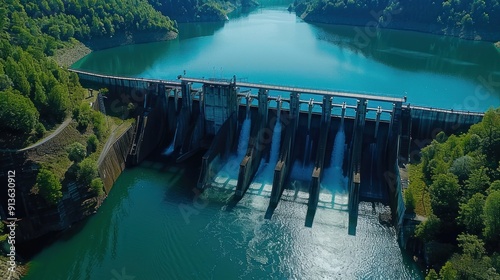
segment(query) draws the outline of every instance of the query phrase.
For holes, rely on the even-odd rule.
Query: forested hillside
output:
[[[225,20],[227,17],[227,13],[238,7],[250,7],[259,5],[255,0],[231,0],[227,1],[217,0],[148,0],[154,7],[165,15],[179,22],[210,21],[216,21]]]
[[[4,132],[1,138],[0,144],[3,148],[21,144],[15,141],[18,135],[25,143],[32,142],[44,133],[46,127],[62,121],[82,100],[84,92],[79,84],[77,76],[61,68],[50,57],[57,49],[72,43],[76,40],[85,41],[101,38],[109,38],[118,33],[130,33],[146,31],[164,32],[175,31],[174,23],[157,11],[145,0],[116,0],[112,1],[98,0],[77,0],[63,1],[59,0],[39,1],[17,0],[0,0],[0,131]]]
[[[422,158],[419,164],[411,167],[409,188],[404,193],[408,210],[415,209],[423,215],[427,215],[428,219],[417,227],[416,235],[427,243],[428,260],[433,269],[427,279],[500,279],[500,109],[487,111],[482,122],[472,126],[468,132],[458,136],[452,135],[448,137],[441,132],[432,143],[421,151]],[[430,209],[420,205],[430,203]]]
[[[58,0],[38,1],[20,0],[21,4],[25,7],[26,12],[29,17],[34,18],[43,32],[57,39],[66,40],[73,37],[79,40],[87,40],[94,37],[109,36],[113,36],[116,32],[125,31],[153,31],[164,32],[175,30],[173,22],[154,9],[146,0],[139,1],[131,0],[72,0],[64,1]]]
[[[500,40],[500,0],[475,0],[471,1],[457,0],[373,0],[366,1],[356,0],[296,0],[293,5],[297,14],[307,21],[340,24],[353,24],[362,26],[366,25],[402,29],[406,29],[450,35],[471,39],[475,39],[495,41]]]

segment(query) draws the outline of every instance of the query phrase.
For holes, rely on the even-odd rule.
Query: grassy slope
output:
[[[415,213],[422,216],[428,216],[432,211],[430,203],[430,197],[425,183],[423,180],[423,176],[421,170],[421,164],[416,165],[408,165],[408,171],[410,180],[408,189],[405,191],[411,191],[414,197],[415,203]]]

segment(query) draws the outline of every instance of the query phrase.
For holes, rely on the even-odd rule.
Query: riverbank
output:
[[[108,38],[100,38],[89,41],[82,42],[75,40],[64,47],[56,51],[53,58],[61,67],[68,68],[82,58],[94,51],[112,48],[126,45],[148,43],[177,39],[178,33],[174,32],[168,32],[164,33],[154,32],[132,33],[126,32],[124,33],[120,33]]]
[[[377,28],[411,31],[439,35],[456,37],[461,39],[478,41],[497,42],[500,40],[500,34],[499,30],[489,28],[483,23],[477,23],[477,25],[468,25],[464,23],[458,25],[454,25],[445,22],[440,19],[439,11],[434,5],[400,6],[395,7],[375,4],[367,7],[347,6],[343,8],[331,6],[329,1],[324,5],[318,5],[306,0],[304,1],[297,1],[289,6],[288,10],[295,13],[300,18],[309,23],[316,23],[353,26],[357,27],[361,37],[371,37]],[[427,9],[432,10],[427,13],[420,12]]]
[[[18,188],[15,196],[24,202],[30,207],[30,211],[37,214],[20,218],[16,230],[16,243],[17,253],[20,261],[14,273],[10,272],[7,259],[4,255],[0,255],[0,271],[1,279],[21,279],[28,271],[32,255],[43,248],[43,246],[38,247],[39,243],[45,244],[46,240],[56,239],[61,232],[65,232],[76,224],[86,219],[100,208],[111,188],[109,180],[115,181],[124,169],[126,154],[130,142],[122,141],[125,137],[125,132],[130,131],[133,124],[133,119],[123,121],[108,116],[106,121],[109,125],[109,131],[98,145],[95,152],[87,156],[95,160],[105,158],[106,160],[98,164],[96,171],[103,182],[106,189],[106,195],[95,194],[88,187],[84,186],[70,175],[71,166],[67,156],[66,147],[75,142],[85,143],[92,130],[89,128],[83,133],[77,129],[75,121],[71,121],[67,126],[47,138],[47,141],[41,141],[39,145],[27,148],[9,156],[11,161],[9,165],[16,170]],[[36,172],[32,171],[39,165],[46,166],[62,179],[62,189],[63,197],[56,210],[52,208],[43,207],[43,203],[31,192],[31,186],[35,185]],[[123,145],[121,149],[116,148],[117,143]],[[4,241],[0,241],[0,245],[4,245]],[[7,167],[0,165],[0,169]],[[54,216],[54,211],[59,214]],[[6,154],[1,156],[7,158]]]
[[[305,14],[307,15],[298,16],[306,22],[314,24],[315,23],[351,26],[359,30],[361,38],[371,37],[371,35],[375,28],[380,28],[405,31],[410,31],[445,36],[449,36],[472,41],[485,41],[493,43],[494,41],[496,47],[500,49],[500,44],[498,44],[499,34],[495,33],[489,33],[485,32],[480,34],[472,32],[466,32],[450,29],[443,29],[437,25],[427,24],[412,22],[393,22],[385,24],[383,23],[379,23],[374,19],[342,17],[332,17],[324,15],[313,15]]]

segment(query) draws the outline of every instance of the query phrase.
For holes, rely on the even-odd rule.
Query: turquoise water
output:
[[[191,186],[195,185],[196,170],[180,169],[167,164],[147,162],[138,167],[126,170],[119,178],[102,207],[75,234],[68,234],[36,256],[31,264],[31,273],[24,279],[124,279],[123,274],[140,279],[420,279],[420,273],[414,264],[402,254],[396,242],[395,231],[379,224],[377,215],[372,214],[371,205],[361,205],[357,236],[347,235],[348,220],[347,212],[321,207],[317,211],[313,228],[303,227],[308,205],[285,194],[271,220],[265,220],[264,216],[269,200],[264,194],[252,195],[248,194],[231,210],[228,201],[233,192],[218,188],[211,188],[200,197],[192,197]]]
[[[185,24],[180,27],[181,34],[178,39],[167,42],[127,46],[95,52],[75,64],[74,68],[109,74],[164,79],[174,79],[185,71],[188,77],[202,77],[230,78],[234,75],[247,81],[317,88],[366,92],[401,97],[407,95],[409,104],[474,111],[483,111],[492,106],[500,106],[500,54],[491,43],[476,42],[406,31],[381,30],[377,33],[367,32],[361,27],[314,25],[306,23],[282,8],[267,8],[230,21],[225,24]]]

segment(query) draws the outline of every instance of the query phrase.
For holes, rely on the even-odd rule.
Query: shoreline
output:
[[[119,33],[110,38],[100,38],[89,41],[79,41],[75,39],[74,41],[69,43],[69,45],[57,50],[52,57],[58,65],[64,68],[70,68],[75,63],[89,54],[95,51],[107,49],[122,46],[136,44],[151,43],[176,39],[178,37],[178,33],[171,31],[164,33],[155,32],[133,33]]]
[[[413,32],[417,33],[430,35],[435,36],[440,36],[451,39],[451,38],[460,40],[490,44],[494,47],[500,52],[500,41],[480,39],[478,38],[464,37],[456,35],[444,33],[438,30],[436,31],[428,31],[416,28],[408,27],[409,28],[394,27],[396,26],[385,27],[381,26],[376,29],[385,30],[397,31],[408,32]],[[305,20],[301,18],[305,22],[309,24],[315,25],[338,26],[355,28],[359,28],[360,32],[361,39],[366,38],[370,38],[374,37],[371,34],[372,30],[365,32],[364,27],[368,26],[365,24],[338,23],[330,23],[326,22],[318,21]]]
[[[172,40],[178,38],[178,33],[171,31],[162,34],[153,31],[142,33],[129,33],[127,32],[116,34],[112,37],[104,38],[99,38],[83,42],[76,39],[67,46],[57,50],[52,57],[58,65],[64,68],[69,68],[75,63],[89,54],[95,51],[128,45],[149,43]],[[398,23],[385,26],[377,26],[377,28],[391,30],[415,32],[440,36],[445,36],[464,40],[490,43],[495,46],[498,51],[500,51],[500,38],[493,38],[494,34],[483,34],[483,36],[471,34],[464,34],[448,33],[444,30],[440,29],[436,26],[411,23],[402,24]],[[309,24],[322,24],[344,26],[359,28],[370,26],[370,22],[362,19],[352,19],[340,18],[334,19],[321,16],[300,15],[295,15]]]
[[[442,36],[454,37],[460,39],[474,41],[488,42],[493,44],[498,43],[500,44],[500,34],[497,32],[481,30],[466,31],[450,28],[437,24],[401,20],[401,18],[393,18],[385,22],[379,22],[379,20],[372,15],[361,15],[357,17],[348,17],[336,15],[328,15],[320,12],[303,10],[302,5],[295,6],[291,5],[288,9],[289,12],[293,12],[298,17],[307,23],[312,23],[351,26],[360,28],[369,29],[367,32],[372,32],[373,28],[387,29],[405,31],[411,31]]]
[[[387,24],[387,27],[377,23],[376,28],[382,29],[415,32],[433,35],[450,37],[470,41],[490,43],[494,45],[499,42],[500,38],[495,37],[495,33],[472,34],[468,33],[461,33],[455,30],[447,31],[439,28],[438,26],[413,23],[399,23]],[[375,20],[369,20],[367,21],[363,19],[360,20],[344,19],[335,20],[331,19],[324,19],[323,17],[311,16],[306,16],[304,17],[297,15],[300,18],[305,22],[311,24],[322,24],[346,26],[361,28],[365,27],[371,30],[375,26],[371,24]]]

